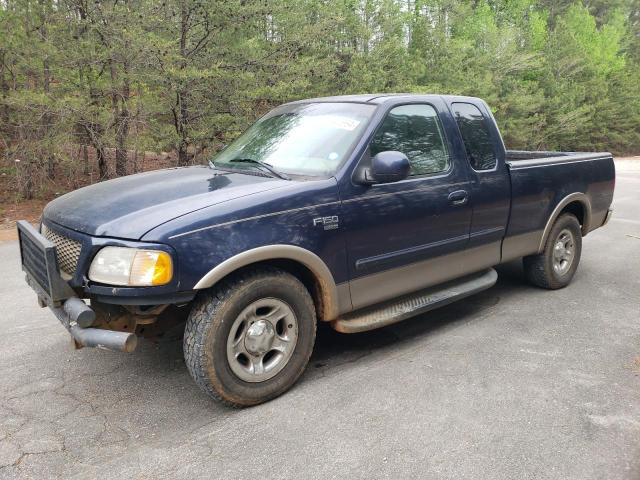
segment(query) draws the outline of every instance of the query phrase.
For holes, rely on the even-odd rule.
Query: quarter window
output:
[[[466,103],[453,103],[452,107],[454,115],[464,143],[468,159],[471,165],[474,170],[489,170],[494,168],[496,164],[496,157],[493,145],[493,140],[488,128],[486,120],[478,108],[474,105]]]
[[[449,156],[445,144],[443,132],[435,109],[428,105],[418,104],[416,105],[405,105],[396,107],[391,110],[376,133],[370,144],[370,153],[373,157],[379,152],[392,150],[402,152],[408,157],[411,167],[410,175],[422,175],[440,172],[448,169],[449,163]]]

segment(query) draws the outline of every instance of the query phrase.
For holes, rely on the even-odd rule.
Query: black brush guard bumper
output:
[[[137,336],[132,333],[101,329],[91,327],[95,320],[95,312],[78,297],[60,275],[57,261],[56,246],[37,231],[32,225],[25,221],[17,221],[22,268],[26,275],[26,280],[38,296],[38,300],[41,306],[48,306],[74,339],[77,346],[82,347],[97,347],[115,351],[132,352],[137,346]]]

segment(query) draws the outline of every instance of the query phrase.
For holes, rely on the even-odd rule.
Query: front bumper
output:
[[[143,305],[184,304],[189,303],[195,296],[196,292],[192,290],[182,290],[180,282],[180,267],[176,253],[173,248],[165,244],[105,237],[98,237],[78,232],[54,223],[44,218],[43,223],[48,230],[59,236],[75,242],[80,248],[73,270],[66,279],[67,285],[74,289],[79,297],[94,299],[102,303],[122,305]],[[91,263],[98,251],[108,246],[155,249],[169,253],[174,260],[174,277],[168,284],[160,286],[143,287],[113,286],[95,283],[90,281],[87,276]],[[58,251],[58,255],[64,255],[64,251]]]
[[[95,312],[79,298],[60,275],[57,260],[56,246],[40,234],[35,228],[25,221],[17,221],[22,268],[26,275],[26,280],[38,296],[38,301],[41,306],[48,306],[71,335],[78,347],[95,347],[118,351],[131,352],[136,348],[137,338],[134,333],[100,329],[91,327],[95,320]]]
[[[611,209],[608,209],[607,213],[603,222],[602,226],[605,226],[609,221],[613,213],[613,209],[609,208]]]

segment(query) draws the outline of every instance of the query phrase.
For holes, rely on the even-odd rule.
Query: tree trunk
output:
[[[0,112],[0,131],[8,130],[8,126],[9,116],[8,107],[6,103],[6,98],[8,94],[9,90],[9,85],[6,76],[6,53],[4,50],[0,50],[0,95],[1,99]]]
[[[27,200],[31,200],[34,196],[34,189],[33,174],[34,174],[31,160],[25,159],[20,161],[17,165],[18,177],[20,188],[20,192],[22,199]]]
[[[46,96],[50,96],[50,67],[48,58],[43,59],[43,88]],[[46,155],[47,159],[47,177],[52,180],[55,178],[55,158],[53,152],[52,153],[49,148]],[[47,107],[44,107],[47,109],[42,118],[43,126],[43,134],[46,139],[49,135],[53,120],[52,116]],[[44,38],[46,39],[46,31],[43,27]]]
[[[115,129],[116,142],[115,159],[115,170],[116,176],[122,176],[126,175],[126,152],[122,152],[122,136],[121,131],[122,127],[121,123],[120,100],[119,102],[117,70],[114,59],[112,57],[109,61],[109,65],[111,80],[111,98],[113,121]]]
[[[188,129],[187,129],[189,113],[186,90],[179,87],[176,93],[176,104],[174,108],[174,117],[176,132],[179,138],[178,149],[178,166],[185,166],[189,164],[188,148],[189,144]],[[181,8],[180,54],[182,58],[180,68],[183,69],[187,67],[187,37],[190,28],[189,23],[189,19],[190,13],[183,1]]]
[[[83,173],[85,176],[89,175],[89,161],[88,146],[85,144],[82,145],[83,165]]]
[[[123,176],[127,175],[127,156],[126,141],[128,136],[129,124],[129,114],[127,108],[123,104],[117,124],[116,141],[115,164],[116,176]]]
[[[188,144],[183,140],[181,140],[178,147],[178,165],[181,166],[185,166],[189,164]]]
[[[100,180],[108,178],[108,174],[105,155],[104,147],[100,145],[101,146],[93,146],[96,150],[96,154],[98,166],[99,176]]]
[[[178,166],[185,166],[189,164],[190,158],[188,151],[189,143],[187,124],[187,120],[189,113],[187,105],[186,96],[181,90],[176,93],[176,104],[173,109],[174,121],[176,132],[179,138],[177,150],[178,156]]]
[[[83,126],[90,140],[91,146],[95,149],[98,167],[99,180],[102,180],[108,178],[108,173],[104,145],[102,144],[103,130],[101,125],[96,123],[83,124]]]
[[[116,176],[123,176],[127,175],[127,169],[128,157],[126,144],[129,133],[130,125],[130,119],[129,102],[131,89],[129,75],[129,61],[125,58],[122,62],[122,79],[120,83],[117,73],[115,62],[112,58],[110,61],[110,65],[112,85],[112,97],[113,111],[115,122],[116,149],[115,154],[115,166]],[[125,42],[125,50],[129,47]]]

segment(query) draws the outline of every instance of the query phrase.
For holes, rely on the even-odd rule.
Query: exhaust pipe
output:
[[[69,331],[75,340],[81,345],[85,347],[93,347],[129,353],[135,350],[137,343],[137,338],[135,334],[131,333],[92,328],[88,328],[84,329],[78,326],[72,326]]]
[[[52,311],[69,332],[75,340],[77,344],[83,347],[93,347],[128,353],[134,351],[137,345],[137,338],[134,333],[94,328],[83,328],[83,326],[91,326],[95,320],[95,312],[80,299],[76,297],[72,297],[65,301],[62,307],[50,307]]]
[[[96,315],[92,309],[78,297],[71,297],[64,302],[63,309],[69,317],[71,323],[75,322],[82,328],[87,328],[93,325]]]

